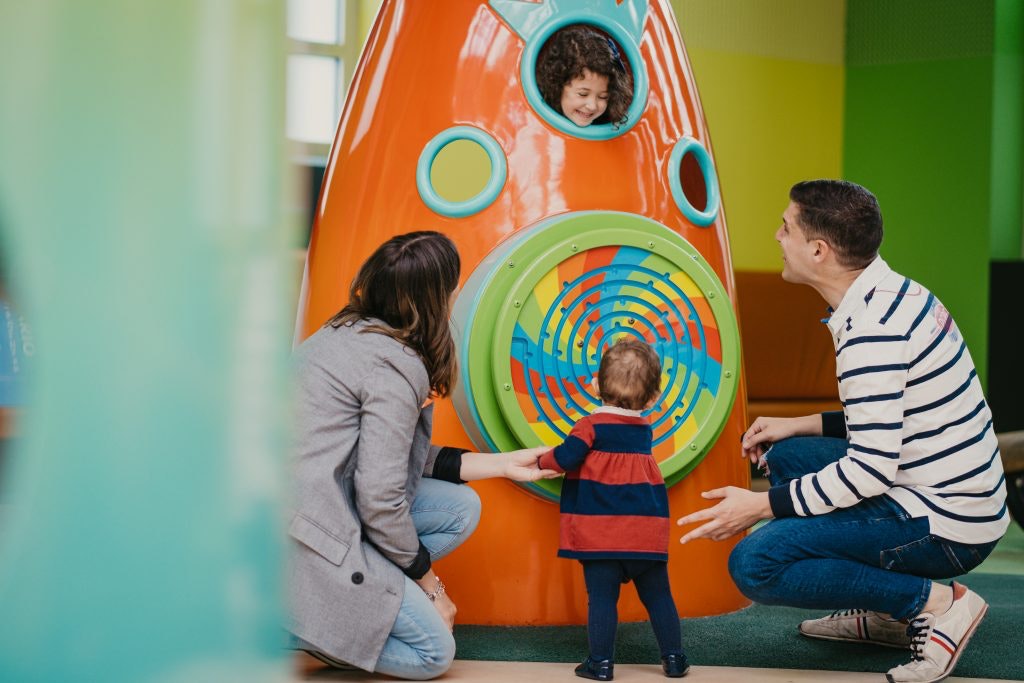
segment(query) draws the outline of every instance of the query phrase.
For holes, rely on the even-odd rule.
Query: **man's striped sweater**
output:
[[[957,543],[984,543],[1000,538],[1009,522],[1005,501],[1004,477],[991,415],[966,344],[948,312],[929,290],[894,271],[879,256],[857,277],[827,322],[835,343],[839,393],[846,420],[823,418],[824,435],[849,439],[847,455],[820,471],[772,488],[769,493],[774,516],[824,514],[836,508],[849,507],[866,498],[886,494],[913,517],[928,517],[932,534]]]
[[[607,406],[599,408],[577,422],[564,442],[541,456],[538,463],[543,468],[566,472],[561,494],[560,540],[558,556],[579,559],[642,559],[667,561],[669,511],[665,483],[651,452],[652,432],[649,420],[639,412]]]

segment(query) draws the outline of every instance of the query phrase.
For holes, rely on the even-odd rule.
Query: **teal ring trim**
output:
[[[488,207],[499,195],[506,181],[507,175],[507,162],[504,152],[499,144],[491,135],[476,127],[462,125],[446,129],[429,141],[422,151],[417,164],[416,175],[416,185],[422,201],[434,212],[446,217],[461,218],[473,215]],[[486,185],[478,194],[466,201],[455,202],[444,199],[436,192],[430,179],[431,168],[437,155],[447,144],[460,140],[468,140],[479,144],[486,152],[491,165],[491,175]]]
[[[525,95],[530,105],[541,118],[556,129],[573,137],[590,140],[606,140],[615,138],[627,132],[638,122],[646,107],[649,87],[645,63],[640,54],[638,45],[624,27],[602,15],[583,11],[559,15],[537,31],[527,43],[522,56],[520,78]],[[585,24],[597,27],[612,36],[622,49],[633,72],[633,99],[628,109],[626,122],[617,128],[612,124],[594,124],[584,127],[577,126],[561,114],[553,110],[544,100],[536,83],[536,60],[541,48],[550,36],[559,29],[572,24]]]
[[[717,178],[710,155],[702,144],[694,138],[687,136],[678,141],[671,152],[668,169],[671,192],[676,204],[688,220],[699,227],[709,227],[717,218],[720,206],[720,195]],[[684,155],[692,152],[697,160],[702,173],[707,191],[707,205],[703,211],[696,209],[686,197],[681,184],[680,167]]]

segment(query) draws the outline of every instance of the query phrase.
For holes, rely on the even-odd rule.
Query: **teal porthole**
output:
[[[466,217],[477,213],[488,207],[499,196],[507,177],[507,161],[503,150],[493,137],[481,129],[471,126],[457,126],[444,130],[429,141],[422,151],[417,164],[416,175],[416,185],[422,201],[433,211],[443,216],[457,218]],[[470,199],[463,201],[450,201],[441,196],[435,189],[431,180],[431,169],[439,152],[450,143],[466,139],[477,144],[485,151],[489,160],[491,169],[488,181],[482,190]]]
[[[521,83],[528,102],[541,118],[556,129],[573,137],[591,140],[605,140],[617,137],[628,131],[638,122],[646,107],[649,87],[645,64],[640,54],[637,41],[627,30],[614,20],[595,11],[582,11],[557,14],[555,18],[532,33],[526,43],[521,63]],[[625,122],[617,126],[611,123],[590,125],[583,127],[577,126],[560,113],[552,109],[543,98],[536,82],[536,60],[541,49],[554,32],[569,25],[582,24],[593,26],[609,35],[622,50],[633,76],[633,98]]]
[[[668,169],[670,189],[675,203],[689,221],[700,228],[710,226],[717,218],[720,206],[720,195],[716,173],[710,155],[704,146],[694,138],[687,136],[678,141],[671,152]],[[684,178],[683,164],[692,160],[696,162],[700,178]],[[704,208],[700,209],[693,205],[693,196],[696,190],[703,190],[698,193],[705,197]],[[702,181],[702,187],[696,188],[692,185]]]

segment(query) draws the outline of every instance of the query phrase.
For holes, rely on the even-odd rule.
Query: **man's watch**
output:
[[[425,591],[427,598],[432,602],[436,600],[439,596],[445,593],[445,586],[439,577],[435,577],[437,578],[437,584],[436,588],[432,591]]]

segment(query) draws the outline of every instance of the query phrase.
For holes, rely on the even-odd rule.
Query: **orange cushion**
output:
[[[778,273],[736,271],[735,276],[740,331],[748,398],[753,406],[756,402],[769,399],[810,401],[839,406],[834,349],[828,328],[819,321],[827,316],[827,304],[812,287],[786,283]]]

